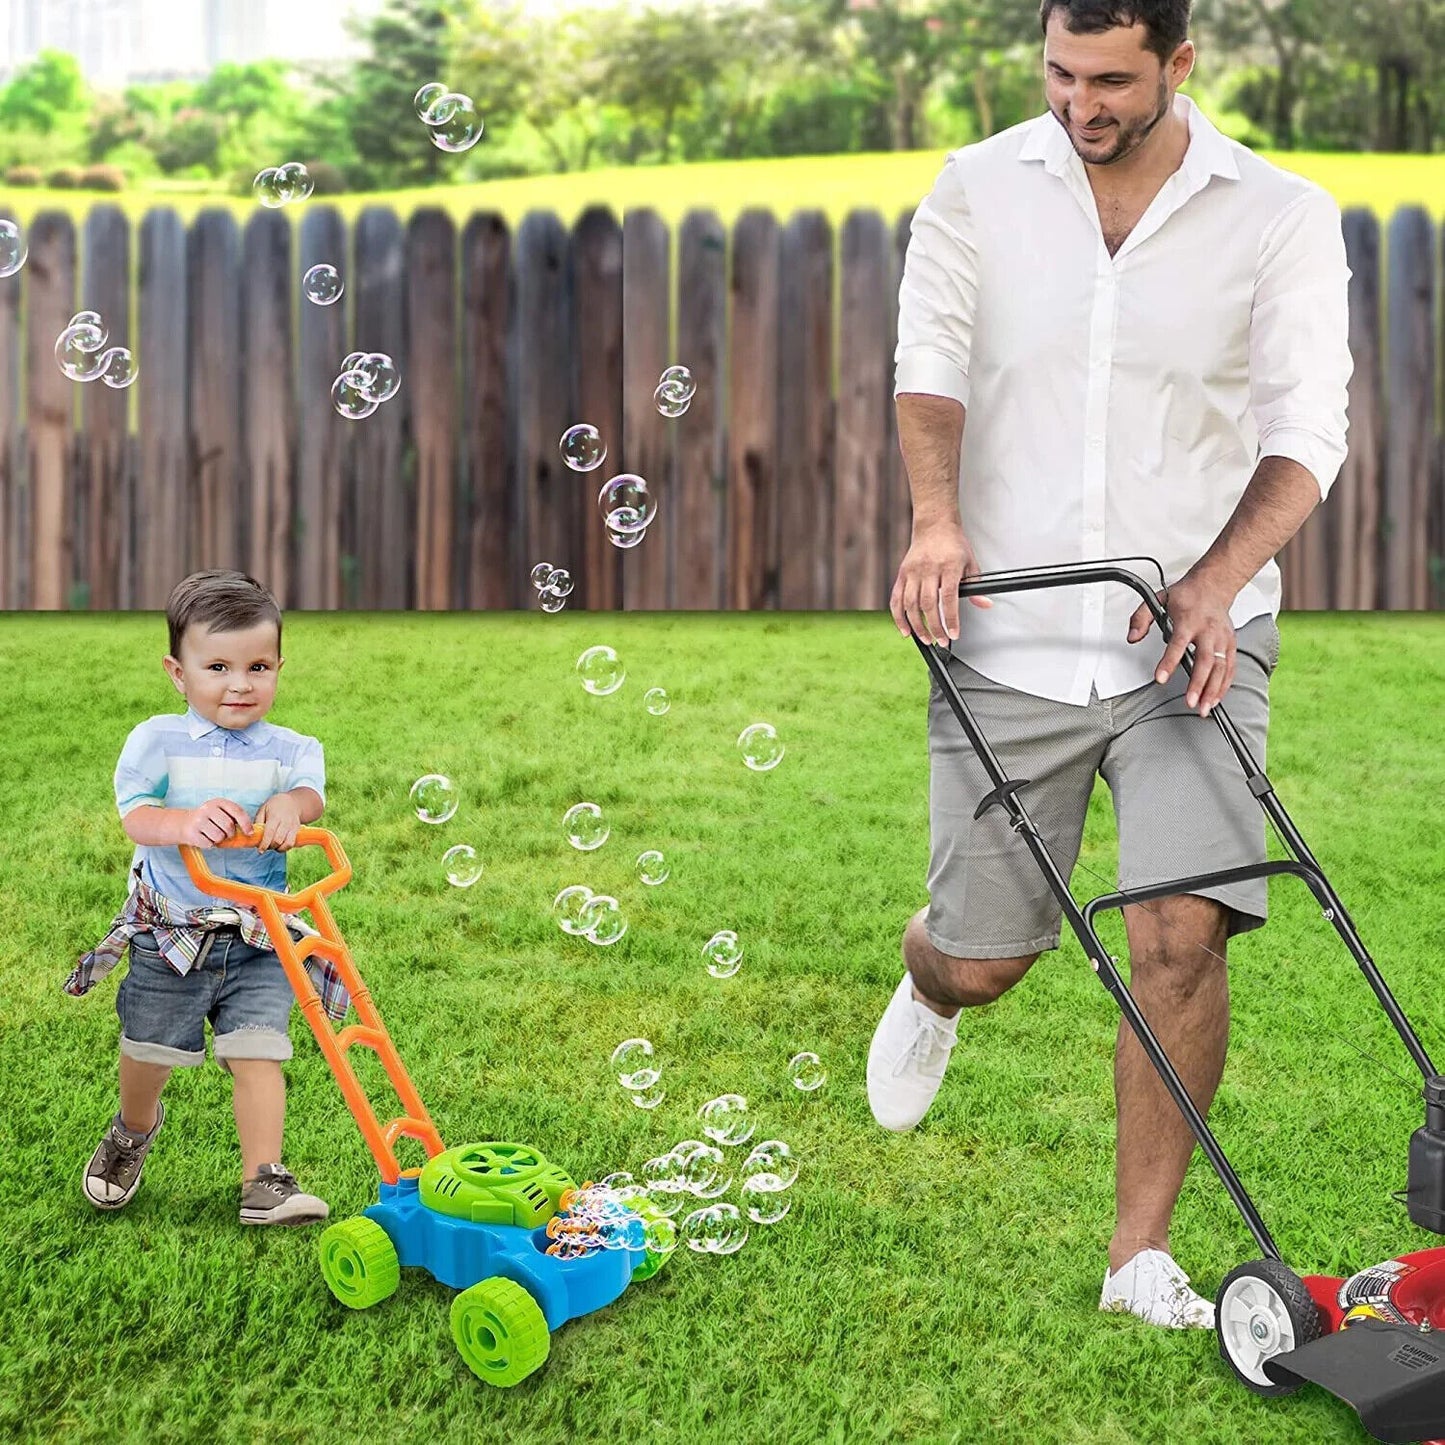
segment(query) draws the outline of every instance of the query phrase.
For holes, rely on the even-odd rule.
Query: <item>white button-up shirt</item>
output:
[[[1174,104],[1190,126],[1187,153],[1115,255],[1109,254],[1084,166],[1051,112],[949,154],[939,178],[914,213],[901,288],[894,391],[950,396],[967,407],[958,489],[963,526],[983,572],[1111,558],[1155,557],[1172,585],[1208,550],[1232,514],[1263,455],[1289,457],[1309,469],[1325,497],[1346,456],[1349,278],[1339,208],[1329,193],[1225,138],[1184,94]],[[1111,582],[995,594],[990,610],[963,601],[953,653],[984,675],[1013,688],[1078,706],[1150,683],[1166,645],[1157,626],[1139,644],[1126,642],[1128,618],[1143,599],[1131,587]],[[1281,605],[1280,569],[1271,558],[1239,592],[1229,612],[1236,627]],[[1123,563],[1156,589],[1160,578],[1148,562]]]

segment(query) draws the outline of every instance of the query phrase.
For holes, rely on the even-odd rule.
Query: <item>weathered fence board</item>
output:
[[[486,215],[471,218],[461,237],[461,385],[463,401],[460,418],[462,529],[465,541],[463,606],[480,609],[504,609],[526,603],[516,589],[513,562],[520,514],[510,482],[513,472],[507,416],[508,383],[506,342],[512,301],[509,291],[510,236],[498,216]]]
[[[568,480],[576,495],[575,507],[582,538],[576,557],[581,569],[572,568],[575,588],[568,605],[578,604],[592,610],[615,610],[621,606],[623,594],[623,553],[610,543],[597,513],[596,496],[603,483],[619,470],[624,424],[623,229],[609,209],[593,206],[579,217],[574,236],[576,300],[577,405],[570,425],[585,422],[596,426],[609,452],[594,471],[573,474]],[[529,587],[520,605],[536,605]]]
[[[598,469],[611,475],[622,469],[645,478],[659,508],[641,544],[623,550],[623,607],[661,610],[671,605],[670,557],[675,520],[673,500],[673,442],[676,430],[686,419],[661,416],[653,396],[665,367],[674,364],[670,345],[669,304],[671,249],[669,230],[656,211],[646,208],[628,211],[623,228],[623,317],[624,331],[622,468]]]
[[[730,273],[731,326],[728,415],[728,463],[729,557],[727,603],[736,610],[758,610],[778,607],[778,346],[781,237],[776,217],[762,209],[748,209],[737,220]]]
[[[713,211],[693,211],[684,219],[679,235],[676,357],[690,368],[697,390],[675,435],[673,481],[660,501],[673,512],[674,606],[681,609],[713,610],[722,606],[726,535],[723,408],[720,404],[725,376],[726,344],[726,232],[719,217]]]
[[[341,603],[341,577],[338,541],[348,423],[329,402],[329,393],[347,350],[343,297],[325,306],[301,296],[296,305],[299,314],[298,375],[301,396],[321,399],[301,409],[297,440],[295,605],[303,608],[336,609]],[[334,265],[345,284],[348,272],[343,221],[334,207],[323,207],[305,212],[299,230],[298,276],[303,278],[314,265]]]
[[[288,608],[536,607],[528,573],[542,559],[573,572],[572,608],[872,608],[885,606],[912,524],[891,390],[897,295],[912,217],[853,211],[835,236],[822,213],[745,211],[728,232],[713,211],[690,211],[673,236],[656,212],[589,209],[569,231],[551,213],[531,212],[514,234],[497,214],[475,214],[459,234],[439,210],[416,212],[405,229],[391,210],[369,206],[349,229],[330,206],[255,213],[242,228],[222,211],[202,212],[187,230],[170,209],[151,211],[134,231],[113,205],[93,209],[79,234],[63,214],[38,215],[27,229],[30,258],[18,276],[0,281],[0,606],[159,608],[176,580],[193,566],[239,565],[265,578]],[[1445,607],[1445,450],[1439,427],[1441,336],[1434,315],[1443,237],[1422,208],[1405,208],[1383,228],[1370,211],[1345,212],[1353,356],[1348,459],[1328,498],[1280,554],[1285,608]],[[142,377],[132,392],[67,381],[52,355],[58,332],[78,308],[101,310],[115,343],[137,351]],[[399,394],[359,422],[337,416],[329,392],[347,350],[388,352],[402,372]],[[596,506],[600,485],[624,470],[643,474],[658,500],[658,514],[639,548],[611,547]],[[598,426],[609,452],[593,473],[566,468],[557,445],[564,429],[583,420]],[[668,364],[688,365],[698,389],[681,417],[659,415],[653,391]],[[333,308],[303,300],[301,275],[323,259],[340,268],[348,290]]]
[[[29,587],[33,606],[54,610],[68,605],[73,568],[73,522],[68,501],[73,463],[73,411],[77,384],[59,370],[54,353],[56,341],[75,311],[76,237],[70,217],[56,212],[42,212],[29,229],[28,310],[26,321],[26,371],[29,510]]]
[[[80,426],[75,483],[76,521],[75,594],[91,609],[108,610],[130,605],[130,585],[134,567],[133,484],[129,421],[130,392],[91,382],[80,389]],[[130,228],[124,213],[114,205],[98,205],[88,214],[83,230],[80,308],[99,311],[109,333],[108,346],[130,346]]]

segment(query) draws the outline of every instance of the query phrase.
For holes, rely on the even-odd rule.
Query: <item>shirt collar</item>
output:
[[[1190,140],[1180,170],[1187,178],[1196,179],[1201,188],[1213,174],[1234,180],[1241,178],[1236,157],[1230,141],[1208,120],[1190,96],[1177,92],[1174,99],[1174,112],[1188,119]],[[1029,132],[1019,152],[1019,160],[1043,160],[1049,173],[1060,175],[1071,162],[1082,170],[1083,162],[1079,160],[1066,132],[1050,111],[1030,122]]]
[[[249,746],[259,741],[262,737],[267,726],[264,719],[259,719],[241,730],[229,729],[222,729],[219,724],[206,719],[197,713],[189,704],[185,716],[189,735],[194,739],[198,739],[214,731],[225,731]]]

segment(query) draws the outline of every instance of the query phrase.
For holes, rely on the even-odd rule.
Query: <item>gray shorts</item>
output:
[[[1064,879],[1070,878],[1078,858],[1095,775],[1102,774],[1112,793],[1118,837],[1120,891],[1266,861],[1265,813],[1247,786],[1245,771],[1212,717],[1203,719],[1186,705],[1187,673],[1178,665],[1164,685],[1152,682],[1133,692],[1078,707],[1010,689],[951,657],[949,672],[1007,776],[1032,780],[1018,794]],[[936,680],[931,682],[929,713],[931,855],[926,933],[939,951],[960,958],[1020,958],[1060,946],[1063,910],[1023,838],[1011,828],[1005,808],[992,807],[976,821],[972,814],[992,783]],[[1266,766],[1269,679],[1279,660],[1280,635],[1273,617],[1263,613],[1237,629],[1236,673],[1222,704],[1261,770]],[[1198,890],[1230,906],[1229,935],[1252,930],[1267,921],[1267,878]],[[1089,878],[1088,897],[1111,891],[1101,879]]]
[[[153,932],[134,933],[130,945],[130,964],[116,994],[116,1009],[122,1024],[121,1053],[137,1060],[177,1067],[201,1066],[206,1060],[204,1024],[211,1023],[215,1061],[229,1072],[228,1058],[286,1060],[293,1057],[288,1025],[296,998],[276,952],[246,944],[235,927],[216,929],[204,957],[184,975],[179,975],[159,952]]]

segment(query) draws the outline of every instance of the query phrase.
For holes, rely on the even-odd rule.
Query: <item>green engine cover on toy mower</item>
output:
[[[431,1158],[421,1171],[418,1188],[423,1205],[435,1211],[474,1222],[536,1228],[558,1211],[561,1194],[576,1185],[563,1171],[530,1146],[506,1142],[482,1142],[451,1148]]]

